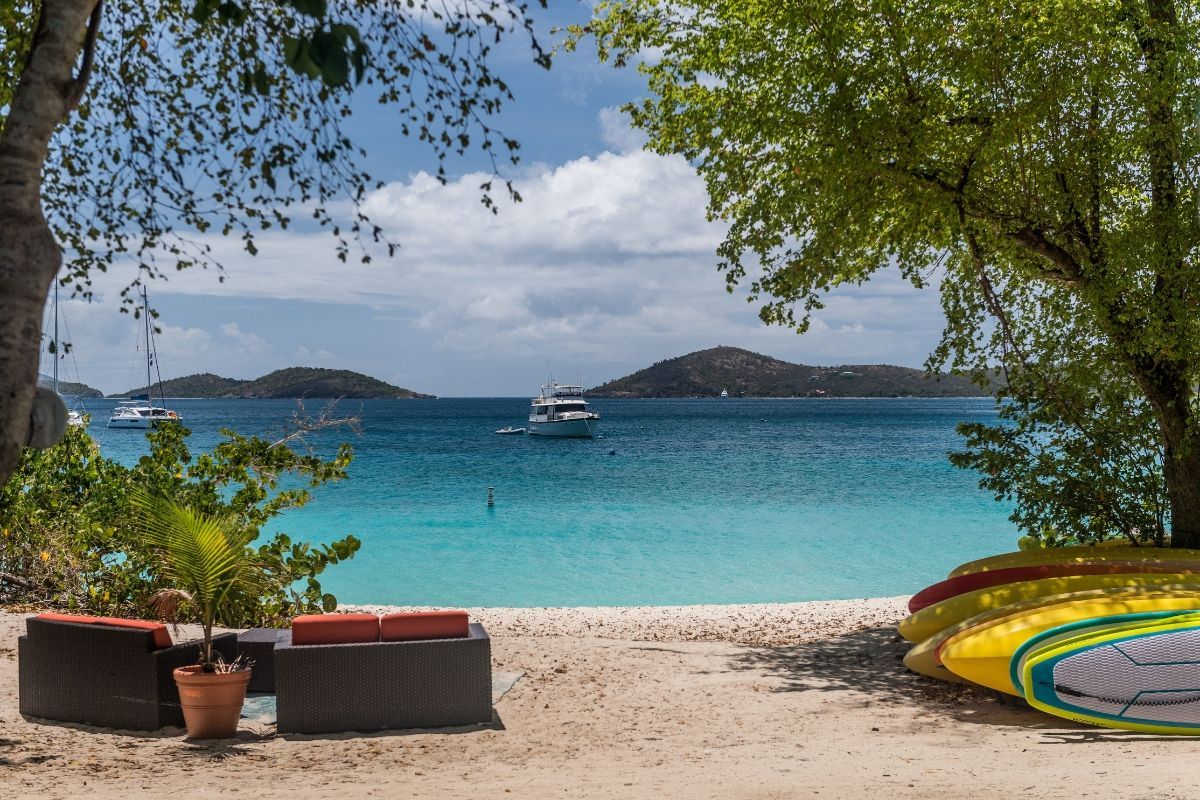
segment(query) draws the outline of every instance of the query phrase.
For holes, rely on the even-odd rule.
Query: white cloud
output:
[[[598,120],[600,125],[602,141],[609,147],[618,152],[625,153],[641,149],[647,143],[647,137],[644,131],[633,127],[629,116],[617,107],[604,107],[598,113]]]
[[[152,288],[152,295],[204,295],[361,307],[363,320],[388,327],[389,335],[379,342],[366,339],[352,328],[327,335],[320,346],[298,344],[309,325],[301,318],[269,334],[255,318],[226,322],[213,330],[165,328],[158,347],[180,352],[170,362],[229,375],[242,369],[257,374],[292,363],[282,353],[303,364],[337,363],[336,351],[352,352],[376,374],[424,375],[427,381],[444,381],[449,373],[471,374],[464,365],[475,362],[543,364],[547,357],[600,366],[595,382],[667,357],[718,344],[735,344],[804,363],[919,363],[934,343],[942,318],[935,291],[915,291],[892,270],[862,286],[841,288],[831,295],[806,336],[763,326],[743,294],[727,295],[714,253],[723,229],[705,218],[705,187],[685,160],[622,147],[621,151],[530,169],[517,184],[525,202],[502,205],[497,216],[478,203],[483,174],[469,174],[443,185],[424,172],[385,186],[368,197],[364,209],[400,248],[396,257],[367,264],[338,262],[328,234],[274,233],[261,237],[257,259],[240,252],[237,240],[211,239],[215,252],[228,269],[222,284],[212,272],[186,271]],[[130,318],[99,305],[112,317],[96,330],[111,343],[132,341]],[[411,387],[441,393],[489,393],[490,385],[446,384]],[[616,115],[600,113],[614,146],[621,145]],[[421,341],[419,348],[397,346]]]

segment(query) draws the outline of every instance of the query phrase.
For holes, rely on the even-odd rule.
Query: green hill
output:
[[[434,396],[414,392],[353,371],[303,367],[292,367],[279,370],[253,380],[242,380],[226,378],[209,373],[197,374],[163,381],[161,392],[168,397],[211,398],[306,398],[391,399],[428,399]],[[125,392],[118,396],[127,396],[147,393],[145,386]],[[157,385],[153,394],[160,394]]]
[[[65,397],[104,397],[101,391],[81,383],[59,380],[58,390],[61,395]],[[38,384],[43,386],[51,387],[54,379],[50,376],[39,374],[38,379]]]
[[[595,397],[631,398],[716,397],[724,389],[733,397],[963,397],[988,395],[965,378],[944,374],[931,376],[922,370],[886,365],[847,365],[819,367],[791,363],[735,347],[721,346],[656,363],[650,367],[591,389],[588,394]]]

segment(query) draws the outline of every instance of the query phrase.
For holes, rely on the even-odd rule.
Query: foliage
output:
[[[549,68],[549,57],[537,43],[527,5],[519,0],[240,0],[107,0],[103,7],[90,85],[77,112],[58,129],[45,163],[42,195],[47,217],[66,253],[67,273],[79,293],[91,297],[91,275],[121,262],[138,264],[139,275],[124,291],[125,309],[137,313],[135,287],[144,280],[196,265],[220,266],[213,253],[214,234],[237,235],[252,256],[264,231],[292,226],[295,211],[333,234],[338,258],[348,260],[357,242],[361,259],[369,262],[374,242],[394,250],[359,207],[368,192],[379,184],[357,164],[366,154],[349,136],[346,121],[364,101],[386,105],[396,113],[395,133],[429,146],[444,180],[446,157],[476,149],[490,158],[497,175],[503,162],[517,163],[518,143],[495,129],[490,121],[513,96],[507,83],[493,71],[494,49],[503,37],[525,36],[534,62]],[[33,39],[39,3],[19,0],[0,5],[0,131]],[[492,207],[490,180],[481,186],[483,202]]]
[[[1195,258],[1200,239],[1196,176],[1200,170],[1200,47],[1200,5],[1160,0],[1134,4],[1091,0],[981,4],[968,0],[801,0],[784,4],[755,0],[615,0],[598,4],[589,27],[573,29],[568,47],[594,36],[600,56],[618,65],[635,63],[648,82],[649,97],[627,108],[654,151],[689,158],[707,184],[710,215],[729,226],[717,254],[730,286],[747,279],[764,321],[804,328],[828,291],[894,268],[917,288],[940,283],[947,327],[927,366],[952,369],[988,384],[997,365],[1016,381],[1003,395],[1002,415],[1016,428],[967,428],[969,453],[955,463],[984,470],[984,486],[1018,501],[1017,521],[1033,533],[1067,536],[1155,535],[1169,519],[1173,546],[1200,545],[1200,400],[1200,318],[1193,311],[1200,284]]]
[[[300,430],[274,441],[222,431],[223,440],[210,452],[193,457],[185,441],[191,432],[180,425],[169,423],[147,433],[151,451],[130,468],[101,457],[94,442],[82,428],[71,428],[60,444],[46,451],[26,450],[15,473],[0,492],[0,573],[0,586],[20,590],[9,599],[56,604],[110,614],[138,615],[156,592],[169,586],[145,540],[139,534],[138,519],[131,502],[134,492],[147,492],[222,523],[237,540],[247,542],[266,581],[252,591],[234,589],[225,603],[221,621],[236,626],[279,623],[297,614],[334,610],[337,598],[323,591],[319,579],[326,568],[354,556],[361,544],[353,535],[321,546],[292,540],[284,531],[262,536],[266,524],[285,510],[301,507],[311,500],[310,489],[345,477],[353,453],[345,444],[329,459],[296,450]]]
[[[156,607],[171,619],[176,619],[179,603],[186,603],[194,609],[203,628],[200,662],[208,670],[213,663],[211,644],[213,627],[226,615],[225,606],[236,594],[257,596],[264,581],[245,534],[226,517],[208,515],[186,506],[135,490],[131,497],[145,546],[149,549],[157,576],[170,587],[159,591],[154,598]]]

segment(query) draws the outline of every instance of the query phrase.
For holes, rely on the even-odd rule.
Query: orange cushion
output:
[[[304,615],[294,618],[292,622],[292,643],[296,645],[341,644],[378,642],[380,634],[379,618],[372,614],[328,614],[326,615]]]
[[[383,641],[399,641],[431,639],[463,638],[469,636],[469,623],[468,614],[463,611],[426,611],[388,614],[381,618],[381,637]]]
[[[97,617],[91,617],[75,615],[54,613],[49,612],[40,614],[35,617],[37,619],[50,621],[67,622],[83,624],[91,624],[97,621]]]
[[[144,620],[136,620],[106,617],[95,618],[96,623],[110,626],[145,630],[153,632],[154,645],[158,650],[172,646],[172,640],[166,625],[161,623]]]

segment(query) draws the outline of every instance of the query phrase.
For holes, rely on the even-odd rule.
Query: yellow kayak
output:
[[[948,670],[938,659],[938,649],[951,637],[980,625],[1024,612],[1032,611],[1073,602],[1111,598],[1145,597],[1145,593],[1126,587],[1111,589],[1098,589],[1032,598],[985,611],[947,628],[914,645],[904,656],[904,665],[912,672],[952,683],[966,683],[965,679]]]
[[[1010,605],[1018,601],[1085,590],[1127,587],[1150,590],[1168,587],[1194,585],[1200,582],[1200,576],[1189,573],[1120,573],[1116,574],[1075,575],[1024,581],[985,588],[955,596],[915,612],[899,623],[898,632],[909,641],[918,642],[985,611]]]
[[[1087,546],[1051,548],[1005,553],[972,561],[961,565],[949,573],[950,578],[973,573],[998,569],[1052,563],[1077,563],[1105,561],[1200,561],[1200,550],[1122,546]]]
[[[1200,609],[1200,585],[1193,585],[1189,591],[1131,593],[1126,597],[1110,597],[1066,602],[1001,618],[959,633],[943,642],[938,655],[943,666],[955,674],[973,683],[1013,695],[1025,696],[1012,682],[1010,668],[1013,655],[1026,641],[1050,629],[1082,620],[1161,611],[1177,611],[1183,613]]]

